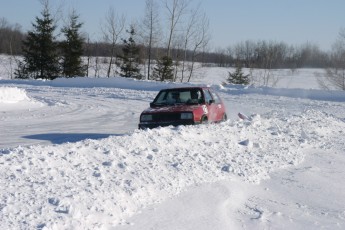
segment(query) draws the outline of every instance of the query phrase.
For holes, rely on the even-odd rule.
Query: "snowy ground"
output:
[[[345,229],[345,143],[345,92],[319,90],[311,70],[300,70],[293,74],[288,71],[275,74],[281,79],[275,88],[221,87],[225,70],[220,68],[209,68],[194,81],[198,84],[212,84],[224,100],[230,120],[221,124],[186,127],[169,127],[150,130],[137,130],[139,114],[153,98],[159,89],[174,86],[173,84],[135,81],[120,78],[102,79],[79,79],[48,81],[28,81],[0,80],[0,187],[0,226],[4,229]],[[237,117],[238,111],[247,114],[251,120],[242,120]]]

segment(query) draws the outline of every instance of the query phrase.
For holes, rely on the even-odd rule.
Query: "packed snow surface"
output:
[[[211,84],[223,99],[230,119],[224,123],[193,126],[167,127],[148,130],[137,130],[139,116],[161,88],[182,86],[178,84],[130,80],[121,78],[87,79],[77,78],[52,81],[27,81],[1,80],[0,95],[0,187],[0,225],[2,229],[345,229],[345,186],[342,182],[345,177],[345,103],[345,92],[313,89],[223,86],[219,84]],[[210,84],[205,76],[205,82],[200,78],[195,84]],[[243,120],[238,117],[239,111],[248,117]],[[16,106],[8,107],[9,103]]]

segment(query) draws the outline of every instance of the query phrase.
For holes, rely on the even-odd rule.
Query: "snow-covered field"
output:
[[[54,81],[32,81],[0,80],[0,229],[335,229],[345,229],[345,92],[319,90],[312,70],[303,69],[291,74],[289,70],[277,72],[276,76],[280,79],[274,88],[221,86],[228,70],[220,68],[207,68],[194,80],[194,84],[210,84],[217,90],[227,106],[229,120],[224,123],[184,127],[169,127],[138,131],[137,126],[140,112],[147,107],[160,88],[177,86],[172,84],[114,78],[74,79],[58,79]],[[248,116],[250,120],[240,120],[237,115],[240,111]]]

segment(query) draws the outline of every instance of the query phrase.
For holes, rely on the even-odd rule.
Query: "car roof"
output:
[[[210,87],[204,86],[190,86],[186,87],[175,87],[162,89],[161,91],[172,90],[178,90],[193,89],[210,89]]]

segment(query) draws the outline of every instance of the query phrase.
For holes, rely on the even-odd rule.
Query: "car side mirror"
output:
[[[154,103],[152,101],[150,104],[151,109],[152,108],[154,107]]]
[[[210,101],[209,99],[209,104],[215,103],[215,100],[211,99]]]

